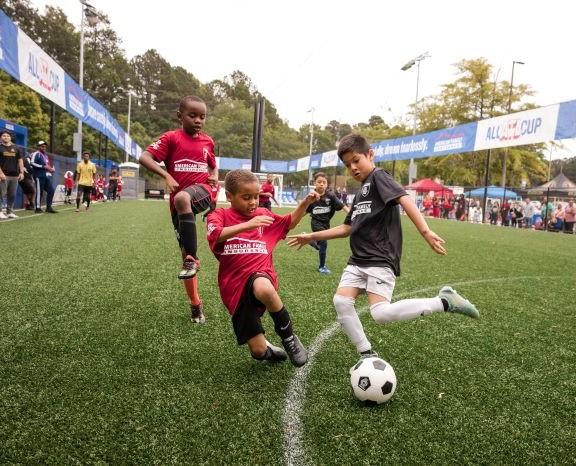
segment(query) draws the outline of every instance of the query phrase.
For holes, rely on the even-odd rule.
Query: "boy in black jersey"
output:
[[[313,232],[328,230],[330,227],[330,221],[336,211],[343,210],[348,214],[349,208],[345,206],[339,198],[332,192],[327,190],[328,183],[326,175],[322,172],[318,172],[314,176],[315,191],[320,195],[320,199],[309,205],[306,212],[310,214],[311,218],[311,227]],[[330,274],[331,272],[326,266],[327,240],[311,241],[310,245],[319,251],[319,266],[318,271],[323,274]]]
[[[362,184],[360,191],[355,196],[352,207],[342,225],[323,231],[291,236],[288,244],[300,248],[314,240],[325,240],[350,236],[351,255],[333,300],[338,320],[343,330],[361,355],[375,355],[366,336],[355,308],[355,299],[361,292],[366,292],[372,317],[376,322],[383,323],[412,319],[421,316],[444,311],[459,313],[475,318],[480,317],[476,307],[448,286],[442,288],[436,298],[408,299],[391,303],[396,276],[400,276],[400,263],[402,248],[402,237],[399,204],[425,240],[437,254],[446,255],[444,240],[430,230],[419,210],[401,186],[386,172],[375,167],[373,150],[362,136],[350,133],[339,142],[338,155],[348,169],[349,174]]]

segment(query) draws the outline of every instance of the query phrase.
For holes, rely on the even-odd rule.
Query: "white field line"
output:
[[[324,345],[336,332],[339,328],[339,324],[335,322],[323,330],[315,339],[308,348],[309,360],[305,366],[296,370],[285,395],[285,407],[282,419],[284,454],[285,464],[289,466],[302,466],[311,464],[307,457],[303,439],[303,431],[301,417],[306,397],[306,384],[308,376],[313,366],[315,358]],[[544,279],[557,279],[566,277],[553,276],[549,277],[533,276],[521,276],[517,277],[501,277],[458,282],[448,284],[455,287],[503,281],[503,283],[513,280]],[[436,292],[448,282],[441,285],[427,287],[398,294],[395,300],[402,299],[410,296],[432,291]],[[359,311],[360,315],[367,311],[367,306]]]

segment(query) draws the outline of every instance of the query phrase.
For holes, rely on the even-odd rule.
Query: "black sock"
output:
[[[76,208],[79,209],[80,203],[80,198],[76,198]]]
[[[326,257],[326,252],[320,252],[319,254],[320,264],[320,268],[325,267]]]
[[[197,234],[195,220],[195,215],[192,213],[178,215],[179,225],[179,233],[183,248],[186,254],[191,256],[197,259]]]
[[[445,298],[441,298],[442,303],[443,305],[444,311],[448,311],[449,307],[449,303],[448,302]]]
[[[293,335],[293,331],[290,317],[288,312],[284,306],[280,311],[276,312],[270,312],[270,316],[271,316],[274,322],[276,332],[280,337],[283,341]]]

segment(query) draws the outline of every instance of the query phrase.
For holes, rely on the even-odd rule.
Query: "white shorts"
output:
[[[393,292],[395,285],[395,276],[393,271],[387,267],[361,267],[353,265],[347,265],[343,273],[338,288],[357,288],[386,298],[390,303],[392,298]]]

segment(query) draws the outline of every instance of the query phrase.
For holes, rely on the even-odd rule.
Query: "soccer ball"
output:
[[[377,357],[367,357],[359,360],[357,364],[350,369],[350,380],[355,397],[362,401],[380,404],[390,400],[395,391],[397,383],[395,372],[391,365],[387,362]]]

